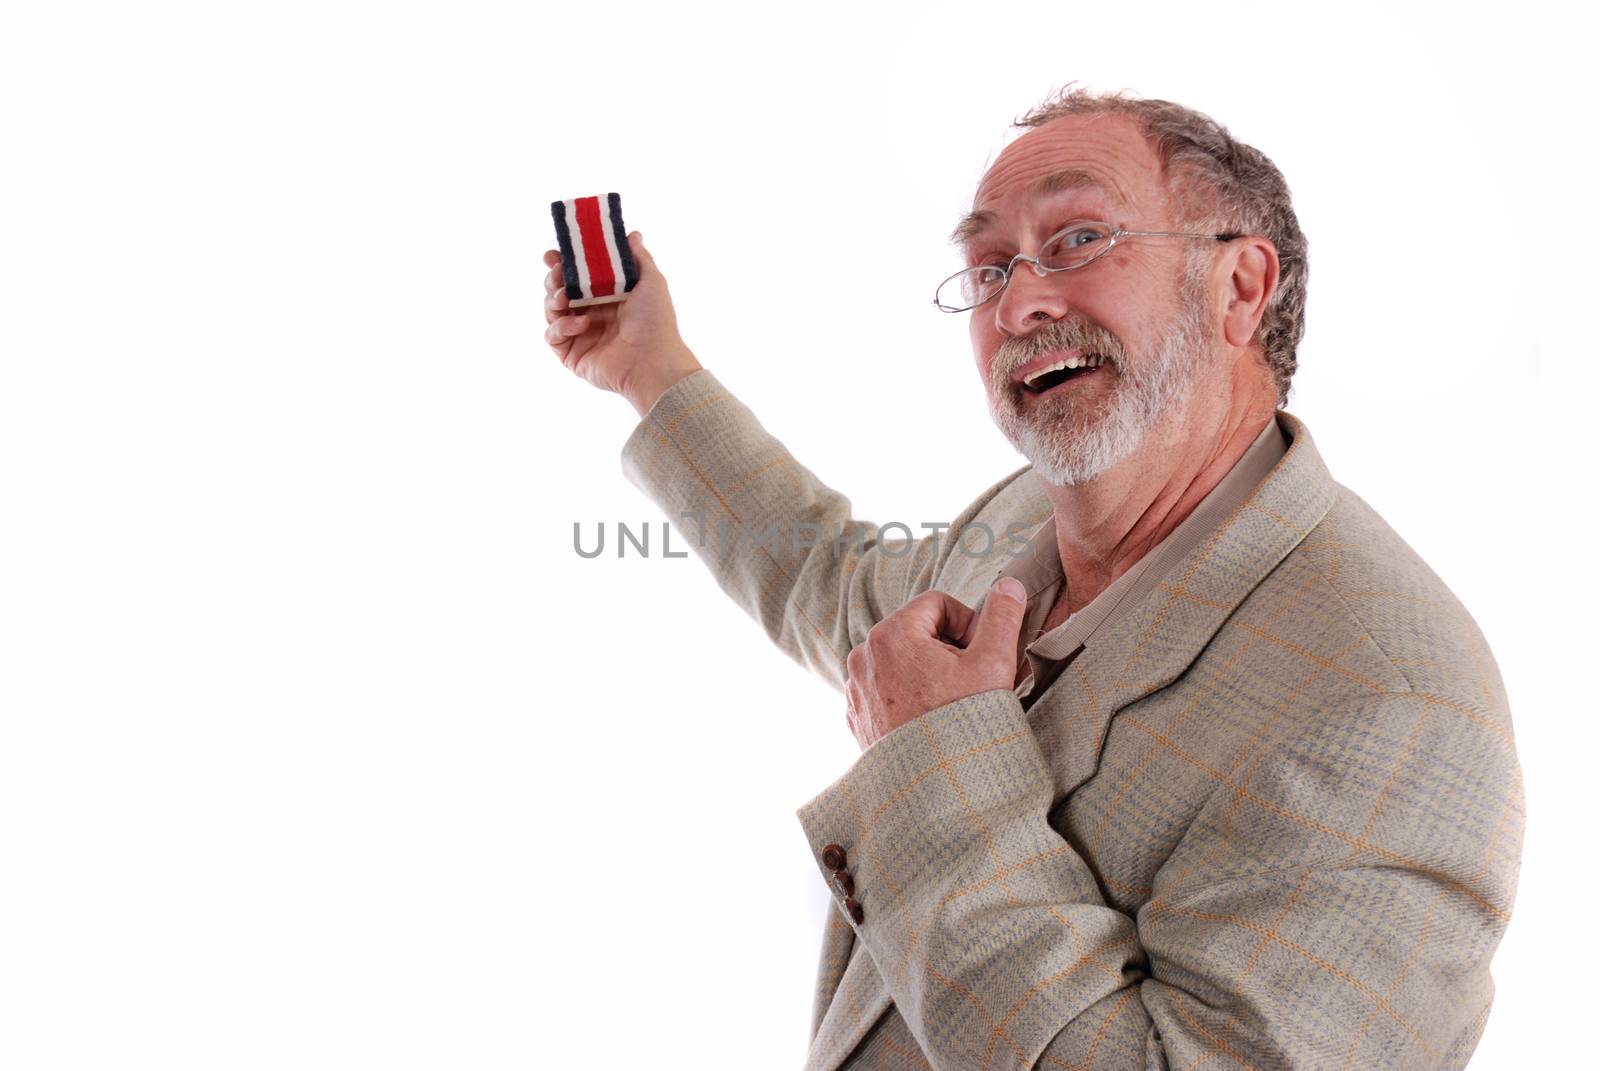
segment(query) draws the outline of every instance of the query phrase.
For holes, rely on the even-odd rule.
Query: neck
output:
[[[1197,382],[1180,411],[1148,431],[1134,453],[1095,479],[1076,487],[1041,483],[1054,508],[1058,552],[1067,580],[1067,613],[1081,609],[1178,527],[1233,467],[1276,413],[1276,394],[1245,383],[1227,384],[1228,398],[1201,397],[1202,384]]]

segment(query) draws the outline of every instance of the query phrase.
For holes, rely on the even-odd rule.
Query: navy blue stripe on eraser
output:
[[[610,219],[613,228],[615,244],[624,272],[624,292],[631,291],[638,281],[638,271],[636,262],[631,250],[623,224],[619,193],[612,192],[607,195]]]
[[[575,254],[567,221],[565,203],[561,201],[553,201],[551,207],[562,263],[563,279],[569,300],[581,300],[584,296],[579,279]]]

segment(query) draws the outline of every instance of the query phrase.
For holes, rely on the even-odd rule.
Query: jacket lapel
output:
[[[1119,710],[1167,686],[1189,666],[1250,591],[1297,546],[1329,510],[1338,490],[1302,422],[1285,411],[1276,415],[1290,443],[1284,455],[1253,492],[1216,530],[1174,566],[1169,575],[1112,627],[1094,636],[1028,710],[1029,723],[1056,772],[1058,798],[1076,789],[1096,771],[1110,718]]]

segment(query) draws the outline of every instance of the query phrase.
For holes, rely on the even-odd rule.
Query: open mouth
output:
[[[1034,371],[1023,382],[1023,393],[1030,395],[1041,395],[1067,383],[1095,375],[1105,359],[1096,353],[1079,357],[1068,358]]]

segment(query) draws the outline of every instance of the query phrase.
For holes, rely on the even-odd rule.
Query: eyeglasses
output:
[[[980,265],[957,272],[940,283],[933,302],[942,312],[955,313],[969,310],[996,298],[1008,283],[1013,269],[1019,261],[1029,262],[1037,275],[1081,268],[1103,256],[1123,240],[1134,237],[1175,237],[1227,241],[1242,236],[1238,234],[1203,234],[1199,233],[1130,231],[1106,222],[1080,220],[1072,223],[1046,240],[1035,258],[1018,253],[1004,268],[997,265]]]

